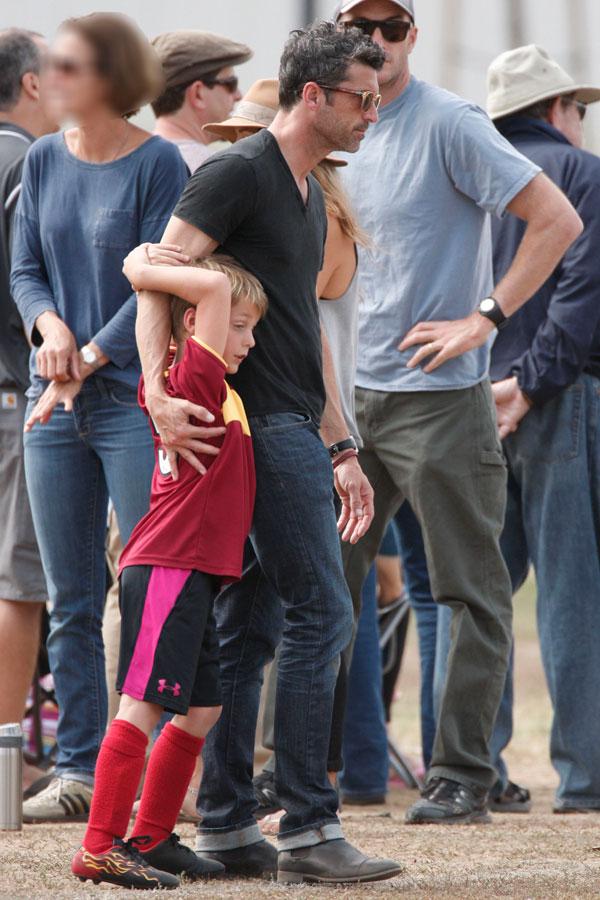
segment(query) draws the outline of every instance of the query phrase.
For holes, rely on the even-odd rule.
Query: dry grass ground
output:
[[[478,827],[408,827],[403,824],[403,811],[415,795],[403,790],[395,791],[386,810],[347,811],[343,816],[348,837],[373,854],[392,856],[405,862],[407,872],[400,878],[374,886],[346,888],[280,887],[270,882],[234,881],[183,887],[169,896],[208,898],[293,898],[299,900],[316,896],[357,897],[480,898],[579,898],[600,896],[600,814],[557,816],[552,814],[552,795],[556,779],[547,759],[549,708],[537,647],[531,584],[517,600],[517,688],[515,734],[508,756],[512,777],[532,790],[535,806],[528,816],[495,815],[493,825]],[[84,826],[26,826],[20,835],[0,835],[0,898],[60,898],[129,897],[131,893],[77,882],[69,875],[69,858],[82,835]],[[419,748],[417,701],[418,666],[415,637],[412,631],[394,721],[394,732],[406,753],[417,758]],[[191,841],[193,829],[184,827],[181,833]]]

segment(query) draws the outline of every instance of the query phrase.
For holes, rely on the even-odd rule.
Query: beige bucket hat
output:
[[[257,132],[271,125],[279,109],[278,88],[278,79],[260,79],[253,84],[237,105],[233,116],[219,123],[208,123],[203,126],[203,130],[220,138],[231,142],[235,140],[238,128]],[[331,164],[338,167],[347,165],[347,161],[331,156],[325,158]]]
[[[600,100],[600,88],[577,83],[544,49],[534,43],[501,53],[489,66],[487,76],[487,110],[492,120],[514,113],[540,101],[567,94],[573,93],[576,99],[586,104]]]

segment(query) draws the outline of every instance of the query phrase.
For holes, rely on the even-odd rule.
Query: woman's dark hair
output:
[[[109,103],[121,116],[128,117],[136,113],[141,106],[155,98],[162,90],[164,83],[162,67],[157,54],[136,24],[127,17],[117,13],[99,12],[80,17],[67,19],[60,28],[73,32],[82,37],[92,48],[98,73],[108,81],[110,88]]]
[[[384,50],[357,28],[338,30],[335,24],[330,22],[318,22],[307,28],[293,31],[285,45],[280,63],[279,76],[279,101],[281,109],[290,109],[298,102],[300,93],[305,84],[312,81],[336,87],[346,78],[348,69],[353,63],[359,63],[380,71],[385,61]]]

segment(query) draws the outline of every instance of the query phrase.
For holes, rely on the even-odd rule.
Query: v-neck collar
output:
[[[310,176],[307,177],[307,198],[305,202],[296,180],[285,157],[282,152],[278,142],[274,135],[265,128],[265,132],[273,143],[279,158],[287,173],[288,178],[291,180],[294,191],[304,213],[307,214],[311,205],[312,197],[312,189]]]

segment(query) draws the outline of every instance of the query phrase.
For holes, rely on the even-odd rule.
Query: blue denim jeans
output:
[[[95,376],[86,381],[71,413],[58,406],[48,424],[35,427],[24,439],[27,486],[50,599],[50,633],[47,646],[59,707],[57,773],[92,783],[97,753],[106,727],[107,699],[104,653],[101,628],[106,584],[104,556],[109,495],[112,499],[124,543],[136,523],[147,510],[154,459],[152,440],[147,420],[138,405],[134,389]]]
[[[417,519],[409,503],[405,501],[396,514],[395,521],[397,528],[399,549],[405,585],[416,622],[420,663],[420,707],[422,752],[425,769],[430,765],[436,729],[436,718],[434,710],[433,693],[434,672],[436,657],[436,642],[438,611],[437,605],[432,597],[421,529]]]
[[[550,741],[550,757],[560,779],[556,797],[558,805],[600,809],[600,767],[597,760],[600,741],[599,693],[600,689],[600,655],[598,648],[600,621],[600,379],[583,374],[576,383],[542,407],[534,407],[523,419],[517,432],[504,442],[510,471],[508,501],[503,547],[513,584],[517,585],[530,558],[537,577],[537,616],[542,658],[554,713]]]
[[[255,512],[242,579],[224,590],[214,606],[222,654],[223,714],[207,738],[204,753],[204,770],[198,805],[203,820],[198,832],[197,849],[206,851],[247,846],[263,839],[254,817],[256,804],[252,782],[255,734],[263,670],[281,639],[275,711],[276,789],[286,813],[280,824],[279,849],[308,846],[342,835],[337,813],[337,795],[326,777],[334,692],[341,653],[352,637],[352,604],[343,572],[334,506],[331,462],[314,423],[301,414],[287,413],[251,417],[250,423],[254,445],[257,485]]]
[[[344,768],[340,777],[340,785],[344,795],[378,796],[386,794],[389,765],[385,712],[382,694],[382,669],[377,610],[376,585],[376,571],[373,565],[362,590],[362,609],[359,618],[348,682],[348,692],[343,741]]]

